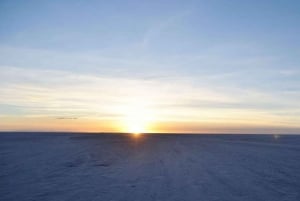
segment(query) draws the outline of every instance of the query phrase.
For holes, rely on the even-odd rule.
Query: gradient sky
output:
[[[295,0],[279,1],[250,0],[246,1],[162,1],[113,1],[90,1],[44,0],[29,1],[0,0],[0,130],[53,131],[126,131],[128,116],[138,113],[144,116],[148,132],[200,132],[223,133],[300,133],[300,2]]]

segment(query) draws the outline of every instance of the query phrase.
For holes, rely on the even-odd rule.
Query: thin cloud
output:
[[[80,118],[76,117],[56,117],[56,119],[63,120],[76,120]]]
[[[151,43],[156,38],[160,36],[162,32],[167,31],[168,28],[179,23],[185,18],[190,15],[192,10],[190,9],[186,10],[184,10],[179,12],[174,15],[166,17],[166,18],[161,20],[158,22],[153,26],[146,31],[142,40],[139,45],[140,46],[143,48],[147,48]]]

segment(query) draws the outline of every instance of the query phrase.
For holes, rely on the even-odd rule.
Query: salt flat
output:
[[[148,201],[152,200],[173,201],[195,200],[200,201],[244,201],[296,201],[300,200],[300,136],[284,135],[279,136],[267,135],[180,135],[146,134],[138,137],[122,134],[97,134],[45,133],[0,133],[0,200],[7,201],[48,201],[78,200],[87,201],[100,200],[107,201],[111,200],[122,201]]]

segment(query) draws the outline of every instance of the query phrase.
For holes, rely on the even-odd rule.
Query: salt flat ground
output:
[[[108,201],[112,200],[121,201],[148,201],[152,200],[171,201],[212,201],[216,200],[225,201],[261,201],[300,201],[300,136],[245,135],[146,135],[135,137],[129,135],[101,134],[35,133],[0,133],[0,201],[7,201],[59,201],[70,200],[94,201],[98,200]]]

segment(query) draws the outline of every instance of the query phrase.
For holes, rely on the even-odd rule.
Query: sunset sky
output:
[[[131,1],[70,1],[65,0],[29,1],[0,0],[0,131],[76,131],[99,132],[154,132],[197,133],[300,133],[300,2],[295,0],[279,1],[274,0],[232,1],[174,1],[143,1],[139,0]]]

